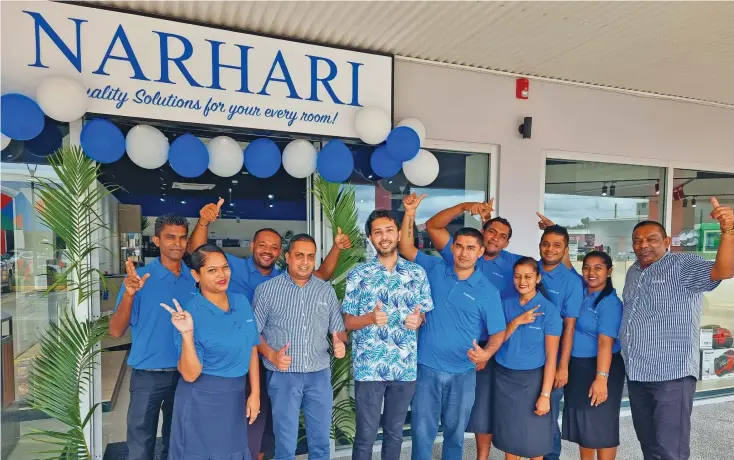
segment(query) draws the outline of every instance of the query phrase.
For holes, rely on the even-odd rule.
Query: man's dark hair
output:
[[[155,236],[159,237],[162,231],[165,226],[178,226],[185,227],[187,235],[189,230],[189,224],[188,220],[184,217],[176,214],[169,213],[158,217],[155,221],[154,228],[154,232]]]
[[[253,240],[254,241],[257,239],[258,235],[264,232],[269,232],[274,234],[278,236],[281,241],[282,241],[282,237],[279,233],[279,232],[272,228],[262,228],[258,230],[254,233]]]
[[[665,227],[660,223],[656,221],[648,220],[640,222],[633,227],[633,233],[639,228],[646,226],[655,226],[660,231],[663,236],[663,238],[667,238],[667,233]]]
[[[454,233],[453,238],[454,242],[456,242],[459,236],[470,236],[476,238],[480,246],[483,246],[483,237],[482,233],[478,230],[474,228],[470,227],[464,227],[459,229]]]
[[[369,215],[365,225],[365,232],[367,236],[371,236],[372,225],[374,221],[381,218],[385,218],[389,219],[394,222],[399,231],[400,225],[398,221],[397,215],[393,212],[389,210],[383,209],[379,210],[375,210]]]
[[[304,233],[300,233],[302,234],[297,234],[292,237],[289,241],[287,251],[290,252],[296,242],[311,242],[316,248],[316,243],[313,237]]]
[[[494,222],[498,222],[508,227],[509,230],[508,235],[508,241],[512,236],[512,227],[510,223],[507,219],[500,217],[496,217],[491,219],[486,222],[485,223],[483,227],[483,231],[486,231]]]
[[[569,235],[567,230],[565,227],[558,225],[551,225],[546,227],[544,231],[541,239],[547,235],[550,234],[560,235],[564,237],[565,244],[568,246],[569,242]]]

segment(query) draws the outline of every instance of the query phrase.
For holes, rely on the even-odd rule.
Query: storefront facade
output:
[[[16,92],[33,97],[42,79],[59,74],[80,79],[88,91],[87,115],[82,119],[58,125],[62,144],[79,143],[83,126],[95,118],[109,119],[125,134],[141,123],[155,127],[171,141],[188,132],[207,143],[216,136],[229,136],[244,148],[257,138],[270,138],[282,149],[292,139],[306,139],[318,148],[336,137],[355,150],[362,148],[353,120],[361,107],[376,106],[390,113],[394,125],[406,118],[419,118],[427,129],[423,148],[431,150],[441,164],[438,180],[426,187],[415,187],[401,174],[376,182],[355,172],[348,180],[355,186],[360,225],[374,208],[400,209],[400,197],[412,191],[428,194],[416,222],[420,226],[435,212],[463,201],[482,201],[494,196],[496,212],[514,225],[510,251],[537,257],[537,211],[570,228],[576,255],[600,245],[615,258],[615,284],[621,292],[627,267],[632,264],[631,230],[636,222],[649,218],[663,222],[674,239],[673,249],[711,257],[718,243],[706,236],[709,195],[718,196],[722,204],[734,204],[734,111],[727,108],[532,79],[529,100],[516,99],[514,76],[293,41],[86,6],[33,2],[2,5],[2,94]],[[107,180],[124,184],[126,192],[103,204],[117,233],[105,236],[117,250],[94,261],[102,271],[117,275],[126,254],[136,254],[142,263],[154,255],[144,248],[153,231],[131,221],[154,218],[167,210],[180,213],[195,222],[200,206],[222,195],[231,207],[210,237],[230,252],[244,256],[255,228],[272,227],[283,233],[306,231],[317,237],[321,257],[331,248],[330,232],[311,193],[312,177],[296,179],[281,170],[269,179],[257,179],[244,172],[224,179],[208,171],[200,179],[184,180],[167,166],[146,171],[125,157],[101,168]],[[15,402],[21,403],[28,384],[22,381],[35,343],[31,336],[57,317],[56,306],[65,293],[41,298],[47,272],[62,264],[51,254],[39,255],[41,246],[55,237],[34,222],[33,175],[52,174],[43,153],[14,140],[3,151],[3,256],[14,283],[2,306],[13,305]],[[124,343],[109,341],[102,346],[113,351],[104,358],[83,401],[85,407],[102,404],[88,429],[95,456],[101,459],[108,447],[123,442],[126,405]],[[734,330],[734,281],[728,280],[716,291],[706,295],[702,325],[713,335],[721,329]],[[701,395],[717,394],[734,388],[734,380],[702,369]],[[84,314],[95,319],[110,309],[109,296],[91,300]],[[711,363],[723,348],[702,342],[702,362]],[[532,136],[524,139],[517,131],[525,116],[533,118]],[[26,458],[29,446],[18,443],[9,458]],[[31,413],[21,429],[41,426]],[[211,186],[206,193],[191,187],[196,183]],[[475,218],[465,217],[463,224],[477,226]],[[423,250],[432,251],[426,235]],[[132,210],[133,220],[120,210]]]

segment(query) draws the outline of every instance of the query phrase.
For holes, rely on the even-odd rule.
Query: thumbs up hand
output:
[[[337,332],[332,332],[333,353],[335,358],[340,359],[344,358],[346,353],[346,348],[344,342],[339,338]]]
[[[351,241],[348,235],[342,232],[341,228],[339,226],[337,229],[337,233],[334,238],[334,244],[341,250],[347,249],[351,248]]]
[[[711,213],[711,217],[716,220],[720,223],[720,227],[722,231],[729,231],[734,229],[734,210],[730,207],[724,206],[719,203],[717,197],[711,197],[710,200],[713,209]]]
[[[373,322],[376,326],[381,327],[386,325],[388,320],[387,314],[382,310],[382,303],[379,299],[373,311],[371,312],[373,316]]]
[[[224,203],[224,199],[220,198],[216,204],[212,203],[205,205],[200,211],[200,219],[208,225],[210,223],[215,221],[219,217],[221,210],[221,208]]]
[[[476,364],[476,369],[481,370],[485,368],[491,356],[490,352],[479,346],[476,339],[473,342],[473,346],[467,353],[468,358],[474,363]]]
[[[419,305],[414,308],[413,312],[406,317],[405,324],[406,328],[413,330],[417,330],[422,323],[422,318],[420,312],[421,306]]]
[[[284,371],[288,370],[290,366],[292,361],[292,357],[286,354],[290,347],[290,343],[288,343],[278,351],[273,362],[273,363],[279,370]]]

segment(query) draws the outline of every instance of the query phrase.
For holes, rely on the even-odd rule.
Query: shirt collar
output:
[[[292,278],[289,273],[288,270],[283,270],[280,276],[283,276],[286,281],[290,283],[294,286],[301,288]],[[310,285],[314,279],[314,275],[312,274],[309,279],[303,287],[304,288]]]
[[[156,275],[160,279],[164,279],[169,276],[176,278],[175,274],[163,265],[159,257],[150,264],[150,269],[152,273]],[[179,277],[188,280],[193,280],[193,276],[191,274],[191,270],[185,263],[181,262],[181,269]]]
[[[245,259],[245,263],[247,268],[250,273],[257,274],[266,278],[271,278],[278,275],[280,270],[277,267],[277,265],[274,265],[272,270],[269,275],[263,275],[258,269],[255,265],[254,260],[252,256]]]
[[[640,260],[636,260],[633,265],[633,267],[640,271],[644,271],[652,267],[656,266],[660,263],[667,259],[670,254],[671,254],[670,251],[666,251],[665,255],[662,257],[657,261],[647,267],[643,269],[639,261]]]
[[[375,267],[387,271],[387,268],[382,264],[377,256],[375,256],[368,262],[371,264]],[[399,255],[398,254],[397,262],[395,268],[393,272],[399,267],[403,267],[407,262],[406,260]]]
[[[204,297],[201,293],[197,293],[196,297],[201,305],[205,306],[208,312],[215,316],[223,316],[233,312],[237,309],[233,297],[227,294],[229,306],[229,310],[227,313]]]
[[[538,266],[541,276],[547,276],[553,279],[559,278],[565,276],[564,270],[570,272],[562,263],[558,265],[550,271],[545,271],[543,267],[542,260],[538,261]]]
[[[465,281],[472,287],[477,287],[481,281],[484,276],[481,272],[475,268],[474,272],[465,280],[460,281]],[[458,280],[458,277],[453,267],[454,266],[446,266],[445,272],[447,277],[451,277],[456,280]]]

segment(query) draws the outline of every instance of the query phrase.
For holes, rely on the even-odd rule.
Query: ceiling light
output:
[[[182,199],[181,204],[186,204],[186,202],[187,201],[183,200]]]
[[[274,200],[274,195],[270,194],[269,193],[268,198],[272,200],[273,198]]]
[[[165,198],[161,197],[160,200],[161,202],[165,202]]]
[[[659,195],[660,193],[660,182],[659,179],[655,185],[655,195]]]
[[[603,196],[607,196],[608,192],[608,188],[606,184],[607,183],[604,183],[602,189],[601,195]]]
[[[269,206],[270,208],[274,208],[272,207],[275,205],[271,204]]]
[[[230,187],[229,190],[230,194],[232,191],[232,190]]]
[[[368,179],[372,179],[373,177],[373,175],[369,175],[368,178]]]
[[[230,205],[228,206],[233,207],[234,205],[234,203],[232,202],[228,204]]]
[[[389,180],[389,184],[392,184],[394,182],[391,180]]]

